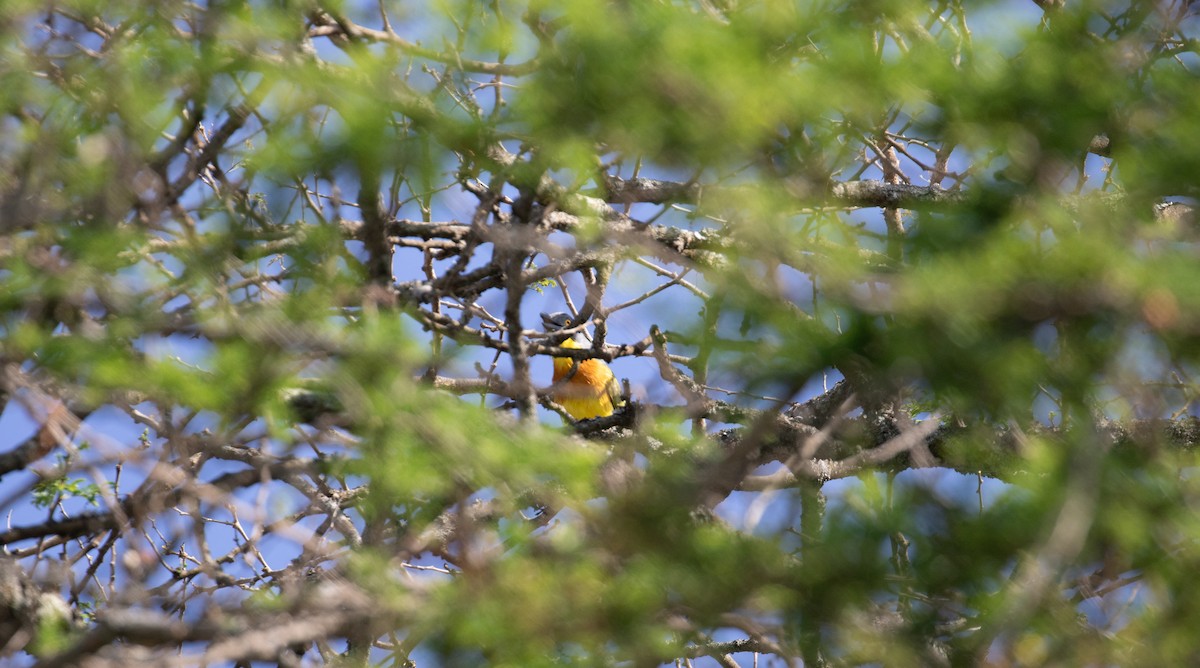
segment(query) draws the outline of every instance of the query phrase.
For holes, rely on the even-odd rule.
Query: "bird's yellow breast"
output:
[[[603,361],[595,359],[581,360],[576,368],[576,360],[556,357],[553,361],[554,372],[553,379],[554,384],[553,397],[575,420],[609,416],[614,411],[614,398],[619,396],[615,376],[609,367]],[[560,345],[565,348],[579,349],[584,347],[574,339],[568,339]]]

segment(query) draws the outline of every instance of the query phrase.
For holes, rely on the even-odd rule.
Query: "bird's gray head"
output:
[[[562,312],[556,312],[554,313],[542,313],[540,314],[544,327],[545,331],[550,332],[558,331],[569,325],[572,319],[569,314]]]
[[[554,333],[560,331],[570,325],[572,321],[572,317],[568,313],[560,312],[553,313],[540,313],[544,328],[547,333]],[[587,340],[582,331],[577,331],[569,337],[579,344],[585,344]],[[567,337],[552,337],[549,341],[559,343]]]

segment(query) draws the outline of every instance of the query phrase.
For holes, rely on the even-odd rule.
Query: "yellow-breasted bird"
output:
[[[570,358],[554,357],[553,362],[553,382],[551,394],[555,401],[562,406],[573,419],[578,420],[610,416],[615,408],[624,405],[618,381],[607,364],[598,359],[575,360]],[[562,330],[571,322],[571,315],[559,312],[551,314],[542,313],[541,317],[546,331],[550,333]],[[582,349],[590,346],[581,332],[577,332],[560,344],[562,348]]]

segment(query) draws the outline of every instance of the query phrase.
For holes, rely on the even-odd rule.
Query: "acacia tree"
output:
[[[1195,461],[1200,275],[1191,204],[1200,170],[1197,23],[1188,2],[650,2],[441,2],[436,8],[361,2],[23,2],[0,5],[0,433],[3,506],[0,625],[3,650],[40,665],[315,663],[323,660],[418,665],[667,664],[771,665],[1019,663],[1177,665],[1200,658]],[[626,380],[627,405],[610,416],[574,423],[549,397],[549,357],[605,360]],[[594,345],[566,351],[540,331],[538,311],[567,310]]]

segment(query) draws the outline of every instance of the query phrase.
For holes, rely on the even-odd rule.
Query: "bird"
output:
[[[556,356],[553,360],[553,373],[551,395],[575,421],[586,419],[611,416],[616,408],[624,405],[618,381],[606,363],[598,359],[578,360]],[[573,320],[568,313],[557,312],[552,314],[540,313],[547,334],[560,331]],[[562,348],[581,349],[590,347],[582,332],[576,332],[560,344]]]

